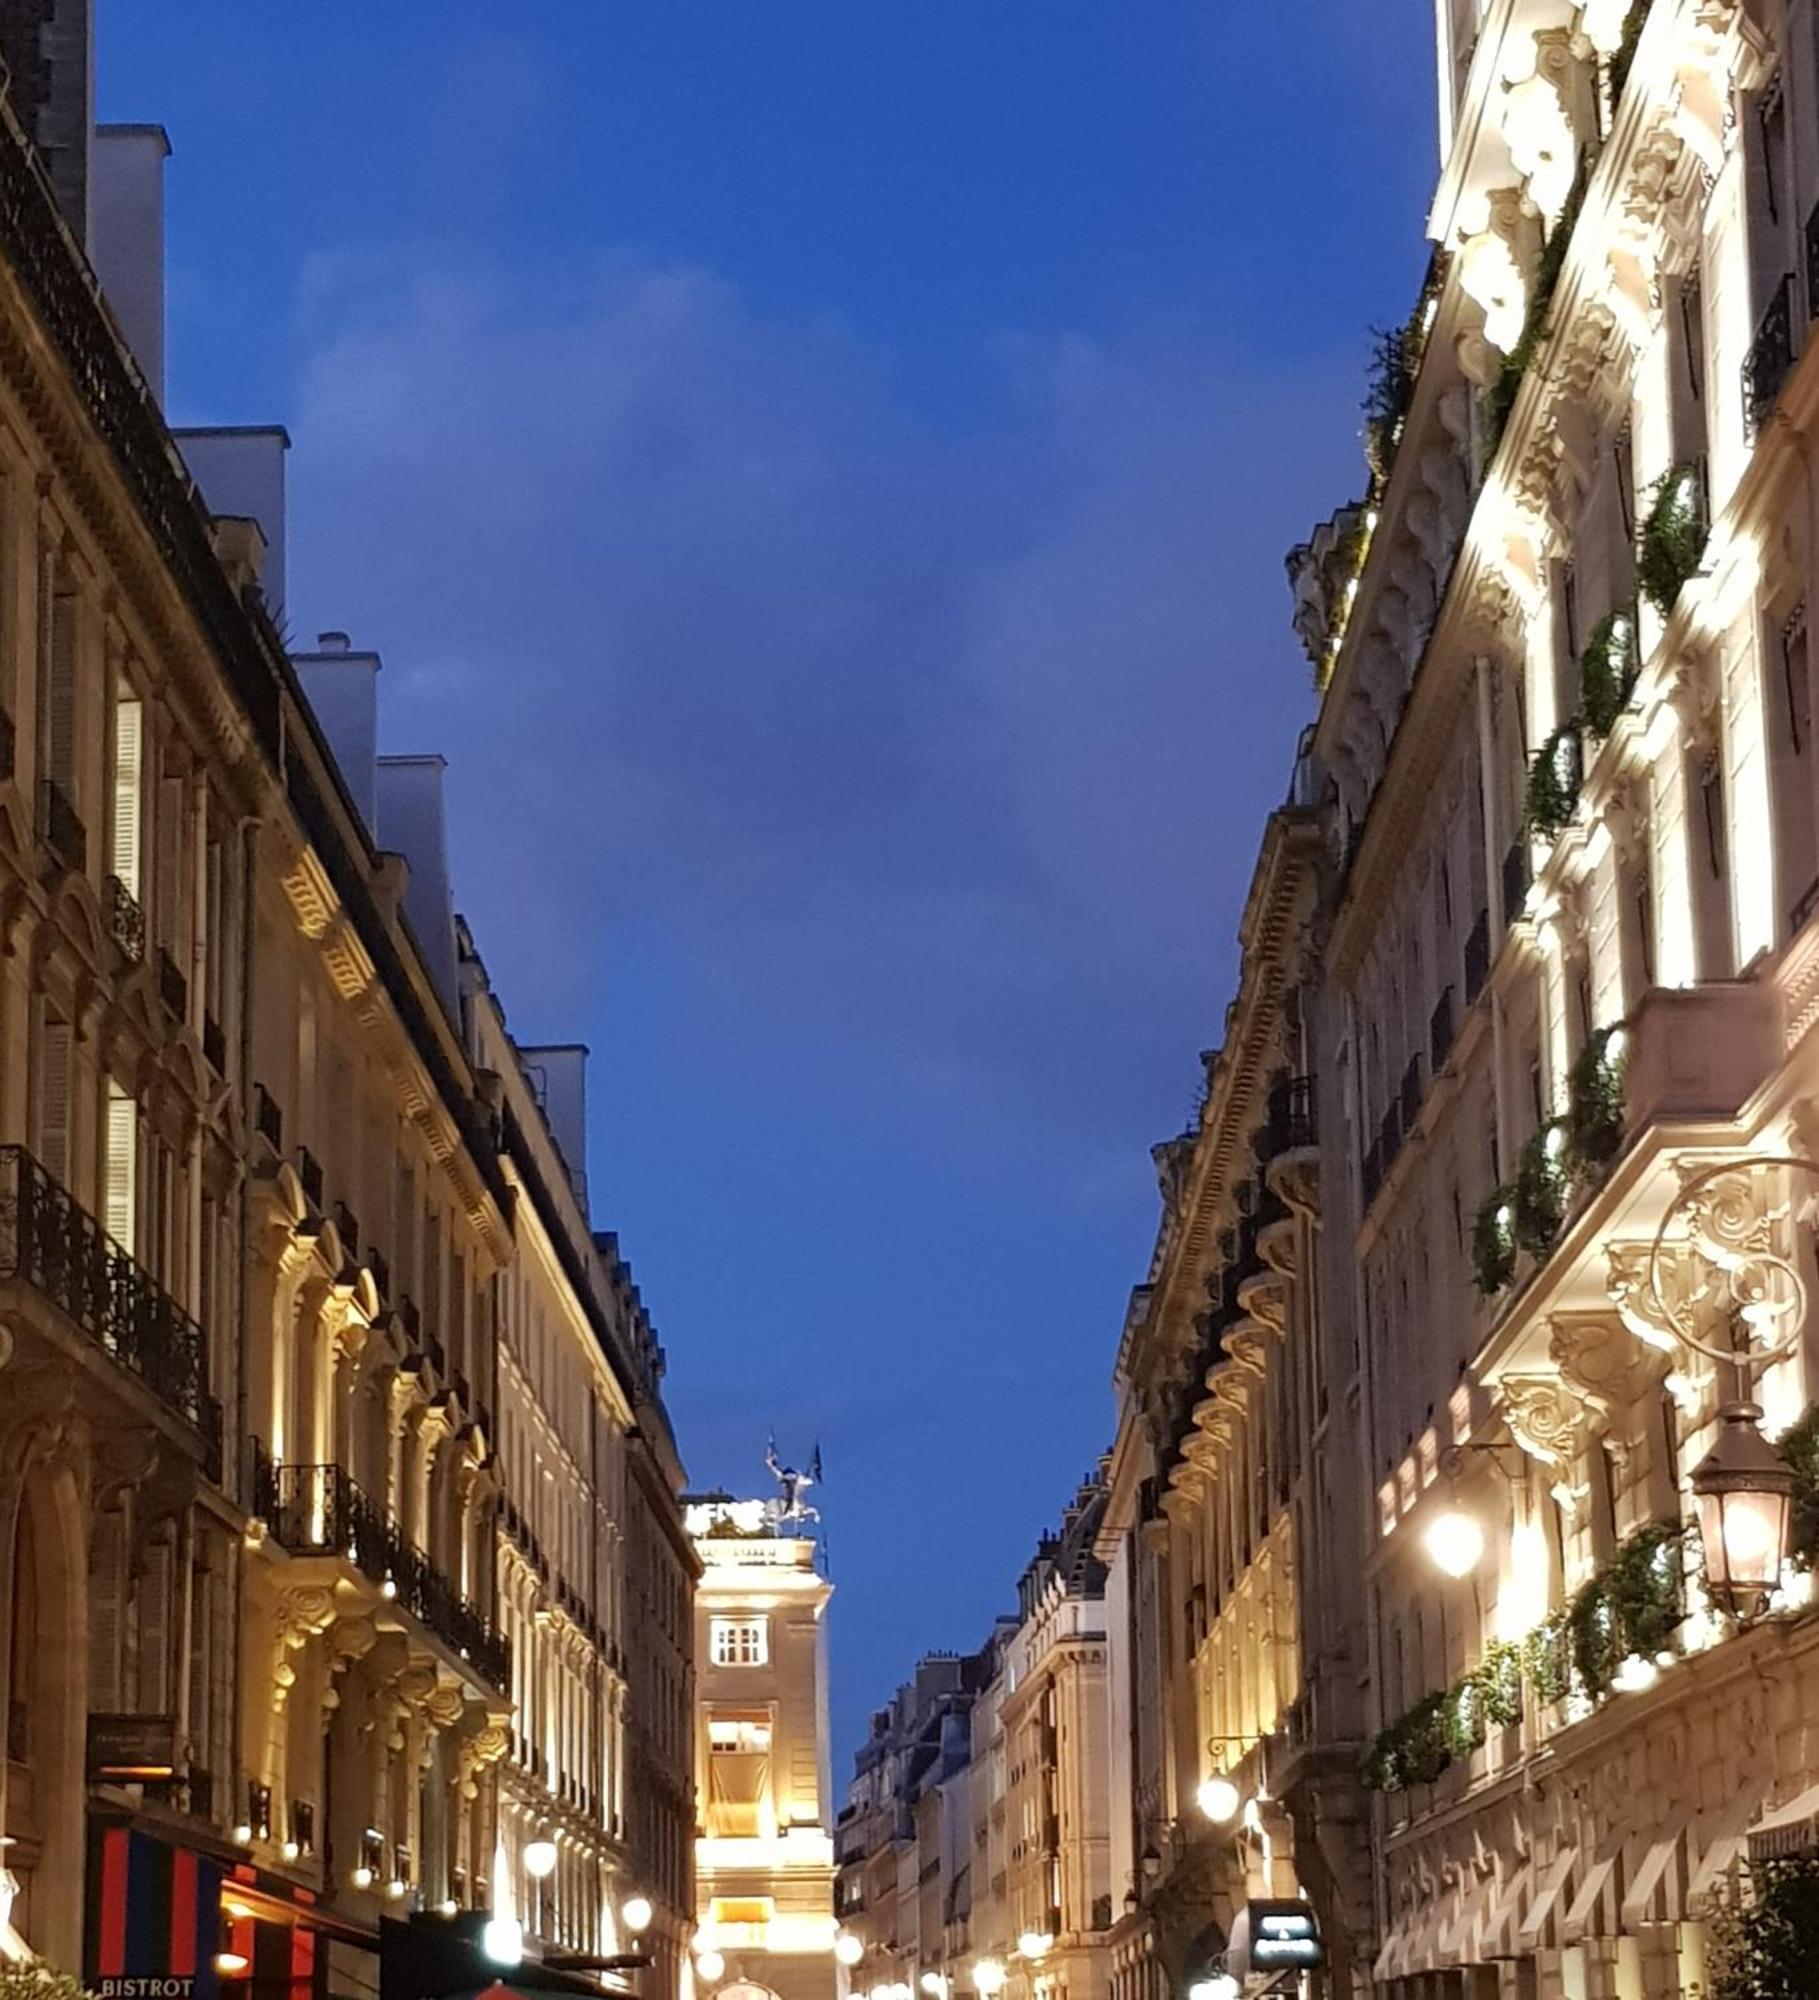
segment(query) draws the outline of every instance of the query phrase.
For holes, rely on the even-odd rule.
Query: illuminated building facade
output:
[[[700,1828],[696,1849],[696,1989],[705,1994],[730,1981],[790,2000],[832,2000],[845,1986],[835,1954],[835,1868],[830,1780],[824,1616],[833,1588],[818,1567],[819,1547],[803,1518],[786,1514],[781,1504],[716,1495],[691,1499],[685,1516],[701,1570],[695,1593],[696,1735]]]
[[[554,1942],[612,1945],[638,1892],[651,1902],[646,1993],[674,2000],[689,1923],[691,1572],[655,1340],[611,1237],[591,1237],[571,1132],[512,1047],[452,911],[437,759],[377,756],[373,659],[334,633],[293,657],[273,622],[284,584],[283,432],[272,428],[170,434],[162,419],[162,134],[152,127],[92,129],[87,4],[0,5],[0,49],[14,75],[0,143],[0,867],[10,915],[0,1006],[0,1583],[3,1592],[0,1957],[38,1955],[99,1982],[158,1980],[229,1995],[372,1991],[381,1916],[522,1902],[526,1829],[553,1832],[558,1856],[531,1922]],[[627,1633],[664,1549],[671,1610]],[[555,1557],[533,1593],[512,1567],[530,1534]],[[627,1799],[642,1768],[650,1809]]]

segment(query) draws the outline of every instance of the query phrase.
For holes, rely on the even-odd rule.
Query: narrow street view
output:
[[[0,2000],[1819,2000],[1819,650],[1819,0],[550,0],[0,1]]]

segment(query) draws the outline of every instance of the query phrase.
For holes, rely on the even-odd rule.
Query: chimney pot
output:
[[[337,630],[319,632],[317,640],[318,652],[325,654],[346,654],[350,649],[350,638],[346,632]]]

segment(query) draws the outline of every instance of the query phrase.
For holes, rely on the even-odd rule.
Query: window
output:
[[[750,1714],[726,1712],[710,1716],[708,1728],[710,1750],[716,1755],[767,1755],[771,1746],[771,1723],[768,1714]]]
[[[760,1617],[747,1619],[713,1618],[710,1624],[710,1646],[712,1663],[717,1666],[762,1666],[768,1663],[768,1620]]]
[[[141,897],[141,826],[143,762],[143,709],[139,701],[124,691],[117,697],[114,712],[113,775],[113,801],[110,828],[110,871],[136,903]]]
[[[111,1238],[131,1256],[136,1253],[137,1107],[133,1097],[110,1076],[106,1088],[104,1225]]]

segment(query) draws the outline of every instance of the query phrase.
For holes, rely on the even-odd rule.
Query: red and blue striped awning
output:
[[[84,1962],[86,1985],[104,2000],[218,2000],[218,1977],[214,1962],[219,1946],[221,1865],[215,1860],[127,1826],[90,1825]]]

